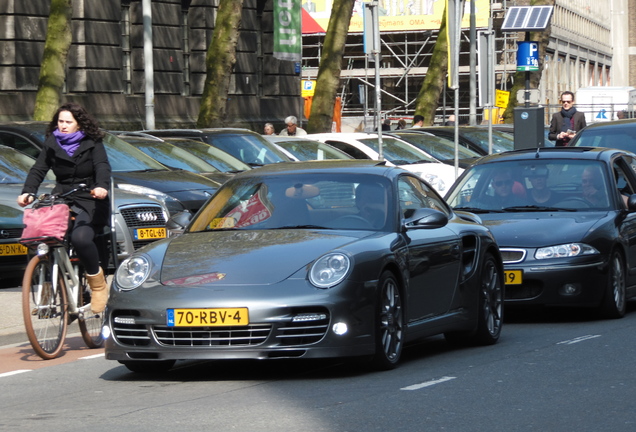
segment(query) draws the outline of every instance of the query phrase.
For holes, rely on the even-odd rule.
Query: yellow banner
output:
[[[381,32],[394,31],[429,30],[437,30],[440,26],[445,5],[445,0],[379,0],[379,7],[380,11],[379,24]],[[332,0],[315,0],[303,2],[302,5],[306,12],[313,20],[316,25],[311,27],[315,33],[317,28],[327,29],[332,7]],[[490,0],[476,0],[475,7],[476,28],[487,28],[490,12]],[[363,32],[363,15],[364,1],[356,0],[349,28],[349,33]],[[470,1],[466,1],[462,24],[462,28],[470,28]],[[308,23],[303,22],[303,33],[309,33],[308,29]]]

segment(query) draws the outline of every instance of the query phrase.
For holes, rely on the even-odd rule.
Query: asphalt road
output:
[[[562,311],[508,315],[500,343],[494,346],[458,349],[448,345],[442,337],[431,338],[406,350],[403,361],[395,371],[369,372],[359,365],[333,361],[272,361],[178,362],[177,368],[167,373],[154,375],[134,374],[115,362],[104,360],[102,350],[86,350],[81,345],[81,339],[72,336],[63,357],[52,361],[41,361],[34,357],[28,343],[0,347],[0,430],[23,431],[38,429],[77,431],[188,431],[193,430],[236,431],[547,431],[636,431],[636,414],[632,401],[636,399],[636,380],[632,372],[636,355],[636,303],[630,302],[628,315],[620,320],[595,321],[578,312]]]

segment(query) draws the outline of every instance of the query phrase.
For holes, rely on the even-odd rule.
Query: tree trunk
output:
[[[448,66],[448,46],[447,35],[448,29],[446,21],[446,11],[444,10],[439,32],[424,81],[415,102],[415,113],[424,116],[424,125],[433,125],[437,108],[439,104],[439,100],[444,88],[444,82],[447,78]]]
[[[243,0],[220,0],[215,23],[214,33],[206,57],[206,77],[197,124],[198,128],[225,126],[227,112],[227,101],[232,70],[236,60],[236,47],[238,40]]]
[[[530,72],[530,89],[536,89],[538,88],[543,70],[543,65],[545,60],[546,50],[549,42],[551,31],[551,26],[541,31],[529,33],[529,40],[537,42],[538,48],[539,70]],[[519,71],[514,74],[514,80],[513,85],[510,91],[510,96],[508,104],[503,115],[504,123],[514,123],[514,109],[518,106],[517,101],[517,94],[519,90],[525,90],[526,76],[526,71]],[[530,3],[531,6],[554,5],[556,0],[532,0]]]
[[[307,129],[309,133],[331,132],[333,117],[333,112],[339,84],[344,50],[349,27],[354,5],[354,0],[334,0],[327,31],[324,42],[313,100]]]
[[[72,42],[71,22],[72,16],[72,7],[71,0],[51,0],[51,4],[44,50],[41,65],[33,118],[40,121],[50,121],[60,104],[61,94],[66,76],[65,72],[68,53]]]

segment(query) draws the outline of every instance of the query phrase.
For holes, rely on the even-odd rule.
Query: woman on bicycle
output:
[[[18,204],[23,207],[31,203],[41,183],[49,170],[53,170],[56,177],[56,184],[52,194],[65,193],[85,183],[91,191],[81,191],[70,196],[70,206],[75,219],[70,235],[71,242],[85,270],[88,283],[91,289],[91,307],[93,314],[104,311],[108,296],[105,276],[100,264],[100,248],[96,242],[96,233],[103,233],[104,227],[110,223],[110,206],[107,198],[110,185],[111,169],[102,140],[104,134],[92,116],[80,104],[66,103],[58,109],[48,127],[44,144],[40,154],[28,175],[21,193],[17,200]]]

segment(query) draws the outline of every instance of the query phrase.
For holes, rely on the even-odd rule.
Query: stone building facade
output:
[[[143,129],[145,120],[144,42],[142,0],[73,0],[72,43],[67,62],[67,76],[62,98],[82,103],[107,127],[121,129]],[[207,49],[212,37],[218,0],[152,0],[154,91],[154,106],[156,127],[190,127],[195,125],[205,78]],[[244,0],[237,59],[232,76],[228,106],[229,125],[246,127],[261,131],[263,122],[281,123],[286,116],[302,114],[299,67],[292,62],[275,60],[272,55],[273,43],[272,0]],[[31,118],[38,84],[40,64],[45,42],[50,0],[3,0],[0,4],[0,120],[27,120]]]

